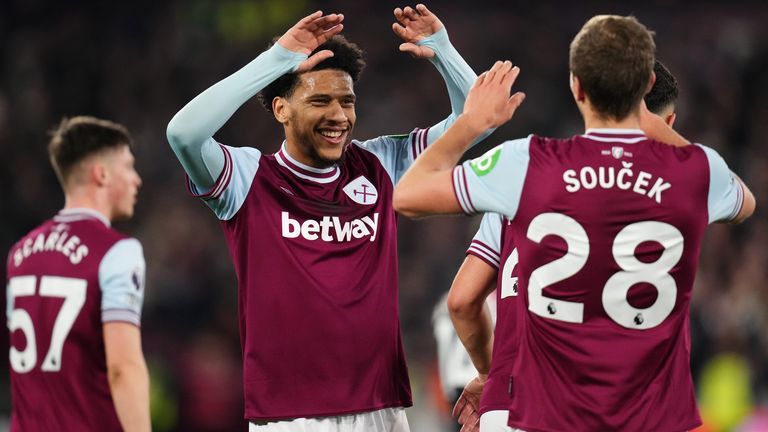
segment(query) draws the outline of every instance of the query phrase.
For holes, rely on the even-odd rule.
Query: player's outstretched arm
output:
[[[149,403],[149,377],[141,346],[140,328],[130,323],[122,322],[106,322],[103,328],[107,367],[108,381],[118,417],[122,427],[127,432],[147,432],[151,430]]]
[[[275,45],[238,71],[209,88],[192,100],[175,115],[167,126],[167,138],[173,150],[193,182],[201,188],[208,188],[213,185],[224,167],[224,154],[212,137],[241,106],[273,81],[288,72],[307,70],[333,54],[325,49],[308,57],[318,46],[342,30],[343,15],[337,14],[324,15],[320,10],[301,20],[284,34]]]
[[[396,211],[411,217],[433,214],[449,214],[460,213],[461,209],[453,191],[451,176],[452,170],[464,152],[468,149],[472,142],[487,130],[495,128],[510,120],[526,96],[519,92],[509,96],[513,84],[520,70],[509,61],[498,61],[491,69],[480,76],[470,90],[465,104],[464,111],[447,131],[415,161],[395,187],[393,203]]]
[[[455,121],[457,116],[462,112],[468,92],[477,77],[472,69],[453,46],[450,41],[445,27],[438,17],[423,4],[419,4],[414,8],[408,7],[395,9],[394,14],[396,21],[392,26],[393,32],[404,41],[399,47],[400,51],[406,52],[417,58],[427,58],[437,69],[446,83],[451,105],[451,113],[447,118],[429,128],[427,136],[427,146],[433,142]],[[489,130],[474,142],[478,142],[493,131]]]

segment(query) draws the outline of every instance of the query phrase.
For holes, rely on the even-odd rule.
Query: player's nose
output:
[[[347,120],[347,116],[340,102],[338,101],[334,101],[329,104],[328,110],[327,117],[331,120],[342,122]]]

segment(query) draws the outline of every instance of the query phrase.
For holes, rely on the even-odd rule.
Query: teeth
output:
[[[320,133],[324,136],[331,138],[337,138],[341,136],[343,132],[341,131],[320,131]]]

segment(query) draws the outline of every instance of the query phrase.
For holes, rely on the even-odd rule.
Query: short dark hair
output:
[[[676,79],[672,73],[660,61],[656,60],[654,66],[654,71],[656,79],[649,93],[644,97],[647,108],[652,112],[659,115],[665,109],[670,106],[674,106],[679,93],[678,84]]]
[[[362,49],[354,43],[349,41],[342,35],[335,35],[312,52],[310,56],[322,50],[331,50],[334,55],[316,65],[311,71],[327,69],[337,69],[348,73],[351,77],[353,82],[357,82],[365,66]],[[272,112],[272,102],[275,97],[289,97],[298,83],[300,73],[292,72],[283,75],[264,88],[257,96],[267,111]],[[275,39],[272,44],[276,43]]]
[[[611,15],[594,16],[587,22],[573,40],[570,47],[570,70],[579,80],[583,89],[599,117],[620,120],[626,118],[639,104],[646,91],[655,59],[655,45],[651,32],[633,17],[626,17]]]
[[[49,157],[52,165],[62,186],[66,187],[66,181],[70,176],[75,165],[90,155],[98,153],[108,149],[115,149],[121,146],[127,146],[132,150],[133,144],[130,134],[124,126],[110,121],[87,116],[77,116],[70,118],[63,118],[58,127],[51,132],[51,139],[48,146]]]

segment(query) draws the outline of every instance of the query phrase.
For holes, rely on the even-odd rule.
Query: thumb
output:
[[[399,50],[410,54],[415,57],[420,58],[430,58],[434,56],[434,52],[431,48],[417,45],[413,43],[407,42],[408,43],[403,43],[399,46]]]
[[[300,63],[297,69],[298,72],[304,72],[310,70],[323,61],[330,58],[334,56],[334,53],[330,50],[322,50],[310,56],[305,62]]]

